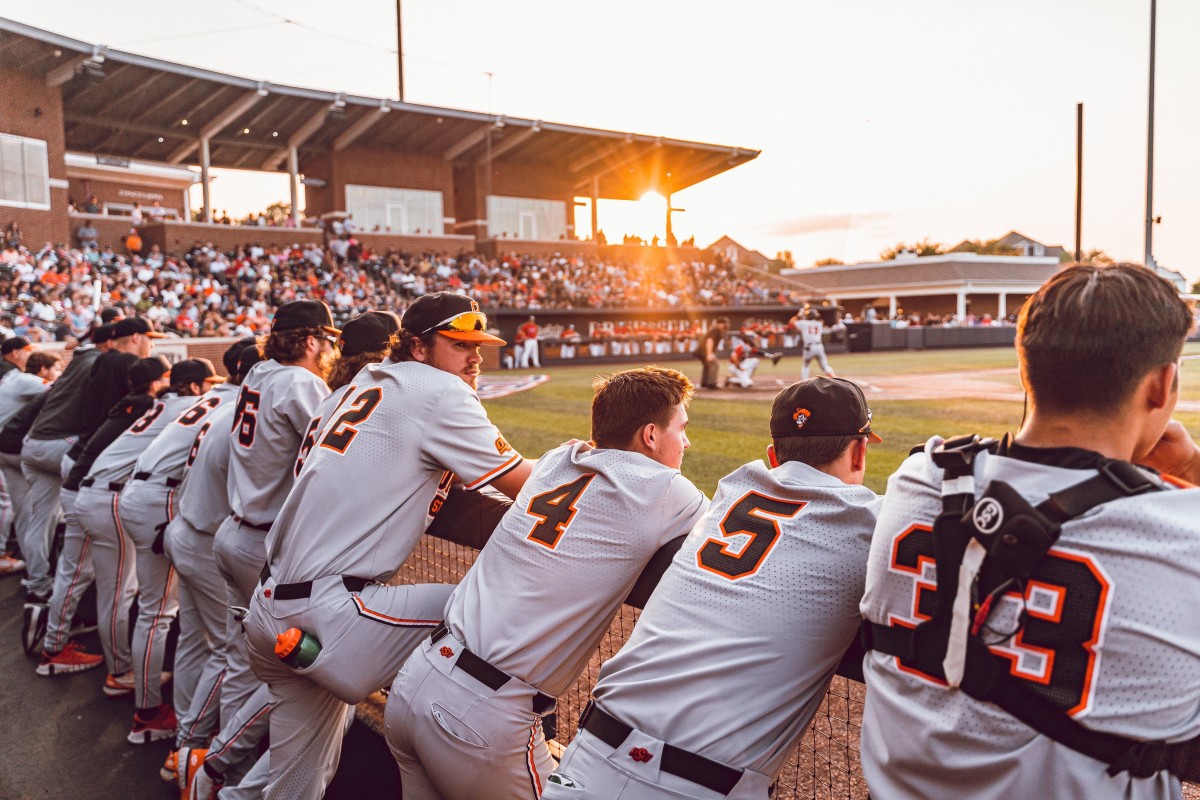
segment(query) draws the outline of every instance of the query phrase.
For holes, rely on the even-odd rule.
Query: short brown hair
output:
[[[349,383],[360,370],[368,364],[382,361],[390,355],[390,346],[377,351],[359,353],[348,357],[340,356],[336,359],[330,372],[326,378],[326,384],[332,392]]]
[[[631,444],[638,431],[647,424],[668,425],[676,406],[689,404],[694,391],[693,385],[686,375],[675,370],[656,366],[648,366],[619,372],[606,377],[599,376],[593,380],[594,395],[591,408],[591,438],[597,447],[624,448]]]
[[[305,357],[307,349],[307,338],[312,337],[319,337],[328,335],[320,328],[300,328],[281,331],[274,331],[269,334],[264,343],[260,347],[260,351],[264,359],[272,359],[281,363],[287,363],[299,361]]]
[[[776,459],[781,464],[791,461],[801,462],[818,469],[828,466],[841,457],[850,446],[857,440],[865,438],[864,436],[789,436],[773,439],[773,443]]]
[[[1023,381],[1034,405],[1056,412],[1076,411],[1111,412],[1120,407],[1132,394],[1141,380],[1151,371],[1179,359],[1185,339],[1193,324],[1191,308],[1170,284],[1141,265],[1124,263],[1104,266],[1072,264],[1053,276],[1022,306],[1019,316],[1016,342]]]
[[[45,351],[35,351],[29,355],[25,367],[26,373],[35,375],[44,368],[53,366],[61,362],[61,358],[57,353]]]

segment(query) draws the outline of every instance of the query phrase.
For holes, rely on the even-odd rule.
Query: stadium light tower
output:
[[[404,78],[403,61],[401,0],[396,0],[396,18],[397,40],[398,78],[398,100],[403,103],[404,101]]]

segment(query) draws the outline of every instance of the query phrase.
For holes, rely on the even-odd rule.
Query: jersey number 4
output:
[[[577,512],[577,504],[581,496],[594,478],[596,474],[586,474],[571,482],[535,496],[530,501],[527,514],[539,518],[526,538],[554,550]]]
[[[710,538],[700,548],[697,554],[698,566],[702,569],[731,580],[736,580],[755,574],[773,549],[781,534],[778,520],[794,518],[808,504],[804,502],[791,502],[753,492],[749,492],[732,505],[720,525],[722,539]],[[749,535],[750,540],[736,552],[730,548],[729,537]]]

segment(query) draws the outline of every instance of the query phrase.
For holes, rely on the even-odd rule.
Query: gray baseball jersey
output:
[[[823,345],[822,335],[824,330],[824,326],[821,320],[799,320],[795,326],[800,333],[802,341],[806,348],[815,345]]]
[[[16,371],[11,371],[0,380],[0,428],[7,424],[21,409],[27,402],[49,390],[52,385],[35,375]]]
[[[1200,618],[1186,598],[1200,590],[1200,488],[1143,494],[1106,503],[1063,525],[1060,537],[1019,592],[1013,591],[995,603],[986,625],[999,633],[990,649],[1011,662],[1010,673],[1090,729],[1149,740],[1181,741],[1200,735]],[[863,665],[868,689],[862,729],[862,770],[876,796],[957,796],[988,799],[1047,796],[1130,799],[1180,797],[1180,782],[1164,772],[1139,780],[1125,772],[1109,777],[1103,764],[1044,737],[1000,709],[899,664],[897,658],[872,651]],[[910,626],[927,617],[938,586],[932,556],[932,524],[941,510],[942,471],[934,466],[928,452],[942,440],[935,438],[891,477],[871,549],[862,613],[871,622]],[[1032,504],[1095,475],[1100,456],[1077,448],[1035,449],[1014,445],[1007,455],[978,454],[975,477],[977,495],[993,480],[1004,480]]]
[[[184,410],[196,402],[197,398],[168,393],[157,400],[152,408],[117,437],[96,459],[87,477],[98,483],[111,482],[124,482],[132,476],[137,459],[150,445],[161,431]]]
[[[458,377],[420,362],[370,365],[359,373],[340,404],[320,427],[298,477],[266,540],[270,569],[277,583],[291,583],[339,573],[380,581],[392,576],[412,551],[446,496],[455,474],[468,489],[478,489],[516,467],[522,460],[490,422],[475,392]],[[294,448],[285,470],[291,477],[297,452]],[[331,513],[337,508],[352,509],[352,514]]]
[[[161,482],[161,478],[181,478],[189,453],[195,441],[199,427],[217,407],[236,398],[238,387],[225,384],[220,384],[199,399],[181,413],[167,425],[138,459],[134,471],[149,473]]]
[[[230,514],[228,485],[229,456],[232,439],[227,435],[236,411],[236,403],[232,401],[224,403],[210,413],[199,425],[186,461],[183,482],[180,488],[179,510],[182,517],[195,529],[213,534]]]
[[[267,525],[275,520],[292,486],[294,462],[313,412],[329,391],[323,380],[304,367],[284,365],[269,359],[254,366],[242,384],[236,404],[229,463],[228,487],[232,512],[255,525]]]
[[[604,710],[649,735],[730,766],[775,777],[821,703],[832,674],[859,627],[858,603],[863,591],[867,555],[879,505],[877,495],[865,486],[851,485],[800,462],[787,462],[772,470],[756,460],[722,478],[707,514],[682,546],[650,598],[626,646],[604,664],[593,695]]]
[[[343,401],[349,392],[354,388],[354,384],[347,384],[334,391],[319,404],[308,424],[295,460],[293,471],[295,476],[299,476],[303,464],[307,456],[316,442],[316,436],[323,424]]]
[[[578,678],[646,564],[662,544],[688,533],[707,509],[707,497],[679,472],[638,453],[613,449],[585,449],[583,444],[561,446],[543,456],[490,540],[453,594],[445,618],[452,634],[482,659],[552,696],[562,693]]]

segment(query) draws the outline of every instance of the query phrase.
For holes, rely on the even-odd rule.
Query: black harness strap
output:
[[[947,652],[954,599],[958,589],[959,569],[968,543],[975,537],[988,551],[980,571],[980,581],[996,585],[1001,579],[1027,577],[1056,541],[1064,523],[1113,500],[1164,489],[1163,485],[1126,461],[1106,461],[1095,476],[1053,494],[1034,509],[1006,484],[995,480],[976,504],[973,479],[975,455],[984,450],[996,451],[998,443],[975,436],[948,440],[931,457],[944,472],[943,511],[934,523],[934,545],[938,584],[933,617],[913,628],[864,622],[859,639],[864,649],[890,654],[932,676],[944,680],[943,661]],[[1144,741],[1088,729],[1010,674],[1005,662],[992,654],[976,634],[967,639],[966,668],[959,688],[975,699],[992,703],[1041,734],[1080,753],[1108,764],[1110,776],[1125,771],[1142,779],[1165,769],[1183,780],[1200,780],[1200,736],[1185,742]],[[1005,512],[1006,522],[987,534],[981,533],[978,517],[988,498]]]

